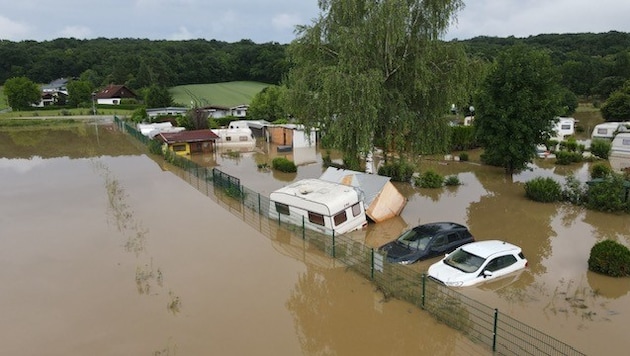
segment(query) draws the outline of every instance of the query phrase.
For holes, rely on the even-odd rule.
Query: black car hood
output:
[[[400,262],[412,260],[417,260],[420,256],[424,254],[424,251],[410,248],[403,244],[397,241],[395,241],[381,247],[380,250],[386,252],[388,261],[393,262]]]

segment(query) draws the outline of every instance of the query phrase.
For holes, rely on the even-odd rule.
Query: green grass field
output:
[[[270,84],[257,82],[237,81],[233,82],[205,84],[184,85],[173,87],[169,89],[170,92],[176,105],[190,106],[192,101],[201,106],[215,105],[222,106],[231,107],[242,104],[249,104],[254,96]]]

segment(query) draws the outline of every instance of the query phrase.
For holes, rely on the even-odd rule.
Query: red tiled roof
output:
[[[161,140],[169,144],[184,142],[198,142],[213,141],[220,138],[214,132],[208,129],[200,130],[185,131],[170,133],[161,133],[158,135]]]
[[[124,85],[112,85],[114,84],[108,86],[104,89],[97,93],[96,93],[95,97],[98,99],[123,98],[135,98],[137,97],[135,93]]]

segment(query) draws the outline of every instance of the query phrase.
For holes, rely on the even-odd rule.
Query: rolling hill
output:
[[[172,95],[176,105],[190,106],[192,101],[199,106],[217,105],[222,106],[231,107],[242,104],[249,104],[254,96],[263,89],[270,85],[265,83],[246,81],[237,81],[232,82],[205,84],[182,85],[170,88],[169,91]]]

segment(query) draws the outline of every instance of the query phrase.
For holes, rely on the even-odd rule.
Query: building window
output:
[[[276,202],[275,201],[275,206],[276,210],[279,214],[288,215],[290,215],[289,208],[289,206],[288,205]]]
[[[177,152],[186,151],[186,145],[184,144],[177,144],[172,146],[173,150],[173,151]]]
[[[308,217],[310,222],[318,225],[325,226],[325,224],[323,215],[315,213],[309,212],[308,213]]]
[[[338,213],[334,216],[334,220],[335,226],[337,226],[347,221],[347,217],[346,212],[345,210]]]

